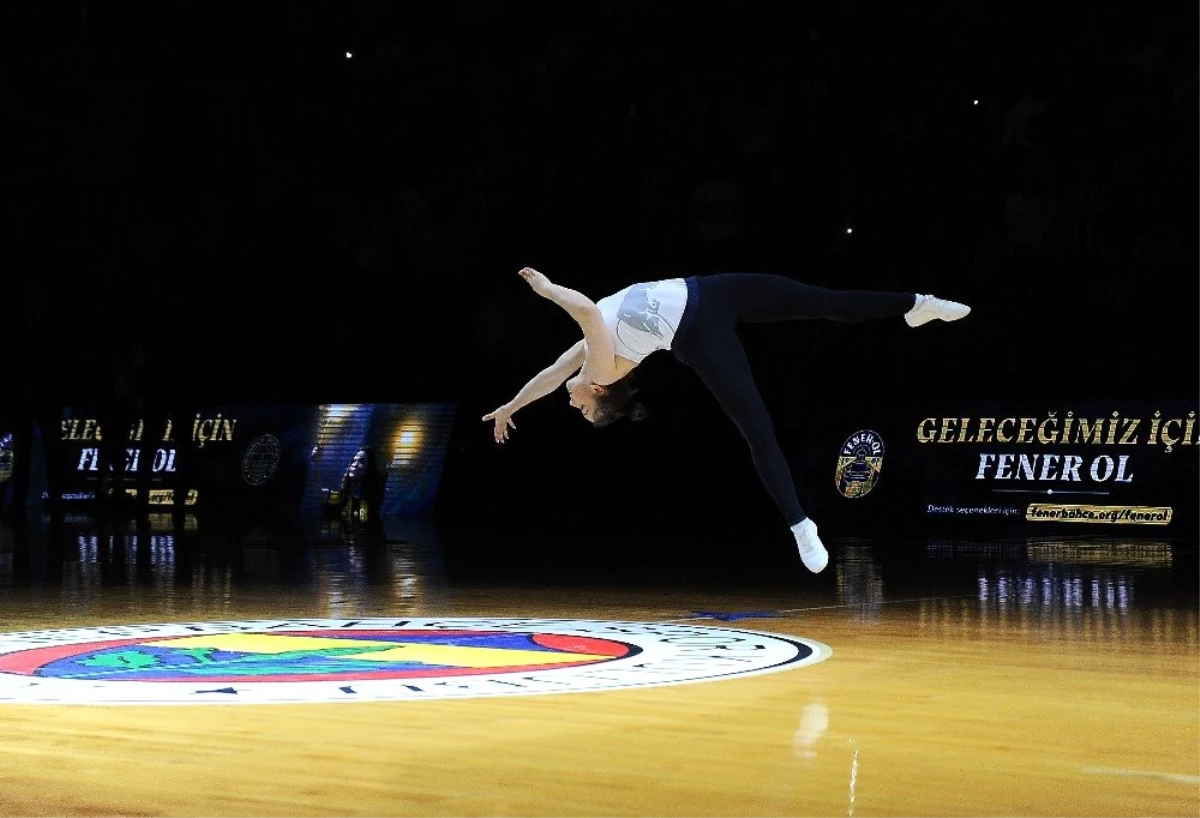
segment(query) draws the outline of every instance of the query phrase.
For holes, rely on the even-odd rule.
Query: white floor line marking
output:
[[[1152,778],[1177,783],[1200,785],[1200,776],[1168,773],[1156,771],[1145,771],[1111,768],[1083,768],[1082,772],[1086,774],[1106,775],[1111,776]]]

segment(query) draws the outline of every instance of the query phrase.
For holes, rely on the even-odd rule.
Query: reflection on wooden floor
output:
[[[720,577],[675,582],[661,569],[645,582],[488,581],[448,567],[436,523],[397,520],[371,538],[337,523],[292,538],[250,528],[214,532],[161,520],[113,526],[78,517],[52,530],[0,528],[0,632],[154,622],[383,617],[530,617],[676,623],[740,629],[814,640],[833,648],[828,660],[789,670],[689,684],[549,695],[442,700],[224,706],[0,704],[0,815],[633,815],[817,815],[1192,816],[1200,814],[1200,677],[1195,543],[1095,540],[894,543],[869,541],[834,543],[828,571],[724,584]]]

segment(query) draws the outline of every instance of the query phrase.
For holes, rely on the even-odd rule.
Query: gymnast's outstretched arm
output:
[[[483,417],[483,421],[494,420],[494,436],[497,443],[502,443],[507,440],[510,429],[516,429],[512,416],[520,409],[549,394],[559,387],[573,374],[581,369],[585,360],[584,341],[580,340],[567,350],[552,364],[544,369],[527,382],[511,400]]]
[[[585,358],[580,375],[585,382],[603,385],[608,385],[620,379],[621,375],[616,364],[616,354],[611,334],[597,305],[590,299],[575,290],[552,283],[544,274],[526,266],[520,272],[521,277],[529,283],[534,292],[560,306],[576,321],[583,333]]]

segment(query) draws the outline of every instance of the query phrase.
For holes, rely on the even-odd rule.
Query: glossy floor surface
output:
[[[274,704],[143,705],[30,703],[13,694],[0,704],[0,815],[274,816],[368,815],[887,816],[1194,816],[1200,813],[1200,684],[1195,543],[1094,539],[830,543],[833,561],[821,576],[772,569],[727,576],[629,565],[600,579],[540,562],[490,580],[488,570],[466,570],[436,521],[400,520],[372,533],[338,520],[296,535],[247,526],[210,530],[190,519],[113,523],[77,516],[57,524],[0,528],[0,634],[145,623],[443,618],[527,618],[649,623],[733,630],[829,647],[824,660],[708,681],[530,695]]]

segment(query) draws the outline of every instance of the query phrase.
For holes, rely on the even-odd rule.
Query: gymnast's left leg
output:
[[[689,350],[688,363],[712,393],[749,445],[752,461],[766,489],[783,515],[793,534],[803,563],[812,573],[820,572],[828,564],[828,553],[817,534],[817,527],[804,511],[798,500],[789,466],[776,438],[773,423],[753,379],[751,369],[742,344],[732,323],[722,322],[706,327]]]

